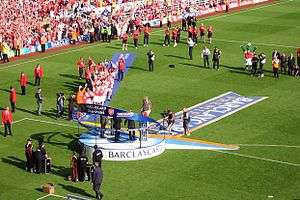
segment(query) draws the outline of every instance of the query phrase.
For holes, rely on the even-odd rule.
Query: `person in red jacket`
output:
[[[28,82],[28,78],[26,74],[23,72],[22,71],[20,75],[19,82],[21,87],[21,91],[22,91],[21,95],[26,95],[26,87]]]
[[[4,128],[5,129],[4,133],[4,137],[6,137],[8,133],[11,135],[12,135],[11,126],[13,122],[12,114],[10,110],[9,111],[9,107],[6,107],[4,111],[2,111],[2,125]]]
[[[213,30],[212,26],[209,26],[207,30],[208,43],[211,44],[212,42]]]
[[[204,43],[205,43],[205,32],[206,28],[205,28],[204,24],[200,24],[202,25],[199,27],[200,36],[200,40]]]
[[[150,26],[151,25],[147,24],[144,29],[144,47],[147,46],[148,48],[149,42],[149,38],[151,29],[150,31]]]
[[[43,69],[40,64],[37,64],[34,70],[35,84],[35,86],[40,86],[40,82],[42,77],[43,77],[44,74]]]
[[[134,31],[133,34],[134,47],[137,49],[138,47],[139,31],[138,29]]]
[[[79,79],[80,81],[83,77],[84,70],[85,66],[84,61],[82,57],[81,56],[78,62],[77,61],[77,66],[79,75]]]
[[[128,36],[127,32],[123,34],[122,37],[122,50],[125,51],[123,50],[127,51],[128,49]]]
[[[16,89],[14,87],[10,86],[10,95],[9,100],[10,98],[11,108],[12,112],[15,112],[16,96]]]
[[[122,81],[124,76],[125,68],[126,70],[125,60],[122,54],[120,58],[119,57],[118,66],[118,81]]]

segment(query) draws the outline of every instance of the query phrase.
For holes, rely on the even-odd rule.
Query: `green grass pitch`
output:
[[[229,91],[234,91],[246,96],[268,96],[268,99],[194,132],[189,137],[228,144],[253,144],[286,145],[295,147],[271,146],[243,146],[232,155],[214,151],[168,150],[161,156],[142,161],[122,162],[103,162],[104,171],[103,192],[107,200],[146,199],[156,200],[161,199],[209,200],[214,199],[254,200],[267,199],[270,194],[276,199],[288,200],[300,199],[300,108],[299,104],[300,94],[300,79],[280,74],[280,80],[273,79],[271,72],[270,56],[273,49],[288,53],[295,53],[300,44],[300,1],[281,1],[273,5],[269,5],[217,17],[210,17],[201,21],[207,25],[213,25],[215,32],[215,37],[210,49],[217,45],[223,52],[220,71],[204,69],[200,55],[203,45],[199,44],[194,50],[194,60],[189,62],[186,44],[182,43],[175,47],[162,48],[163,32],[158,29],[153,30],[150,47],[140,47],[137,51],[131,46],[128,51],[136,54],[134,65],[129,71],[111,105],[117,107],[138,111],[144,95],[149,95],[154,107],[152,117],[156,119],[160,118],[160,112],[166,108],[177,111]],[[62,91],[69,95],[78,85],[75,63],[80,56],[86,57],[90,56],[96,60],[108,58],[121,49],[120,42],[115,41],[110,44],[95,44],[75,49],[69,49],[29,58],[0,66],[0,107],[9,105],[7,89],[13,84],[20,91],[17,80],[21,71],[27,72],[32,83],[33,68],[38,62],[44,67],[45,77],[42,81],[42,88],[45,98],[44,111],[49,114],[39,117],[35,115],[34,86],[28,86],[28,94],[24,97],[18,95],[16,112],[14,116],[14,121],[29,118],[69,125],[65,126],[27,120],[22,121],[13,125],[14,136],[5,138],[0,134],[0,200],[30,200],[45,196],[39,189],[43,183],[50,182],[55,184],[56,194],[64,196],[71,193],[93,198],[94,194],[89,183],[73,183],[65,179],[68,173],[71,148],[78,137],[78,130],[75,124],[62,120],[56,120],[52,117],[55,110],[55,93]],[[53,160],[53,172],[45,175],[29,174],[24,169],[24,144],[28,137],[36,138],[41,135],[45,136],[46,148]],[[266,73],[264,78],[251,77],[242,70],[243,60],[239,45],[249,41],[256,45],[259,52],[264,51],[268,56],[268,61],[265,67]],[[147,71],[147,60],[146,53],[151,48],[156,52],[155,72],[151,73]],[[169,68],[168,64],[176,64],[174,69]],[[182,42],[187,37],[184,32]],[[60,199],[50,197],[44,199]]]

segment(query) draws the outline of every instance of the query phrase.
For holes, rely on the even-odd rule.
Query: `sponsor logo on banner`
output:
[[[228,92],[224,94],[196,105],[187,109],[190,116],[189,129],[193,131],[207,125],[219,120],[249,106],[259,102],[267,98],[268,97],[245,97],[233,92]],[[175,123],[170,131],[174,134],[183,134],[184,132],[182,118],[182,112],[180,112],[175,114]],[[152,130],[156,128],[151,127]]]
[[[126,150],[112,149],[113,150],[106,149],[102,149],[103,155],[103,159],[105,160],[124,161],[135,160],[139,160],[151,158],[159,155],[165,151],[165,140],[163,140],[163,141],[156,145],[148,147],[143,148],[131,149]]]

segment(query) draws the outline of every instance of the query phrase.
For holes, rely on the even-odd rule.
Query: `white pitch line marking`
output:
[[[41,197],[36,199],[36,200],[40,200],[45,198],[51,195],[52,194],[48,194],[46,195]]]
[[[27,118],[22,118],[24,119],[17,120],[12,123],[14,124],[19,123],[23,121],[27,120]]]
[[[226,154],[233,155],[241,157],[254,159],[259,160],[271,162],[276,163],[288,165],[293,166],[300,167],[300,164],[296,163],[292,163],[284,161],[277,160],[266,158],[260,157],[244,154],[229,152],[217,150],[210,150],[210,151]]]
[[[43,123],[55,125],[61,126],[74,128],[78,128],[78,127],[82,129],[86,129],[80,126],[76,126],[67,124],[63,124],[50,121],[38,120],[39,119],[26,118],[27,120],[32,121]]]
[[[46,195],[41,197],[35,200],[40,200],[46,198],[50,196],[59,197],[60,198],[67,199],[67,197],[59,195],[53,194],[48,194]]]
[[[254,147],[277,147],[292,148],[300,148],[300,146],[287,145],[283,145],[267,144],[234,144],[239,146]]]

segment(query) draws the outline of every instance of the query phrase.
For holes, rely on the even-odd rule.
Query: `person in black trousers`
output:
[[[215,69],[219,70],[220,60],[221,54],[222,54],[221,50],[216,47],[215,46],[213,53],[213,60],[212,58],[213,64],[213,69]]]
[[[153,51],[154,50],[150,50],[147,54],[148,60],[149,71],[152,72],[154,71],[154,65],[155,55]]]
[[[121,124],[122,122],[121,118],[113,117],[113,127],[115,130],[115,142],[119,141],[120,134]]]
[[[78,159],[78,180],[82,182],[85,180],[86,171],[87,167],[86,166],[88,162],[88,158],[86,156],[84,152],[84,149],[83,151],[82,149],[81,154]]]
[[[251,61],[252,61],[252,67],[251,76],[255,75],[257,72],[257,70],[259,59],[257,55],[257,54],[254,53],[253,57]]]
[[[134,139],[135,141],[135,130],[131,130],[134,129],[135,129],[135,121],[133,120],[126,119],[124,123],[125,127],[127,123],[127,126],[129,134],[129,140],[133,141]],[[129,112],[131,112],[130,110]]]
[[[99,167],[99,163],[96,162],[95,165],[95,169],[94,167],[92,178],[93,190],[94,190],[96,194],[96,198],[97,200],[101,200],[102,199],[104,195],[101,193],[100,188],[102,183],[103,177],[103,172],[101,167]]]
[[[190,60],[194,59],[193,58],[193,48],[195,44],[191,37],[189,37],[187,42],[188,46],[188,51]]]

